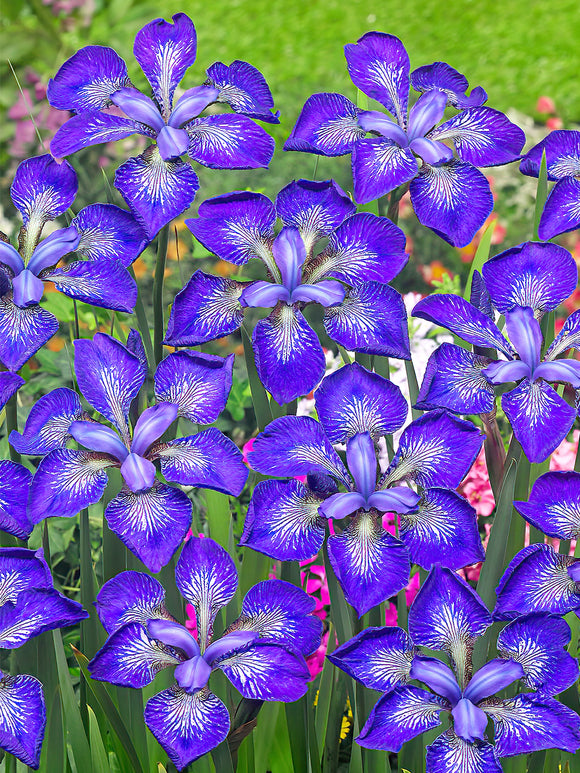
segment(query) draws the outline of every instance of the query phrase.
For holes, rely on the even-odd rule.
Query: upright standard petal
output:
[[[418,177],[411,181],[410,190],[412,204],[419,221],[454,246],[461,247],[470,243],[478,230],[483,224],[493,209],[493,198],[488,181],[483,174],[469,163],[455,160],[439,166],[424,166]]]
[[[483,438],[478,428],[470,422],[458,418],[442,410],[435,410],[425,414],[408,425],[402,433],[397,451],[381,483],[381,488],[402,480],[410,480],[425,488],[437,485],[452,488],[457,487],[475,460],[482,446]]]
[[[322,347],[316,334],[299,310],[281,302],[267,318],[258,321],[253,332],[253,344],[256,357],[256,365],[260,379],[266,388],[279,404],[287,403],[311,391],[322,379],[325,369],[325,359]]]
[[[360,204],[364,204],[379,198],[416,177],[419,170],[417,159],[409,147],[402,148],[394,141],[385,137],[375,137],[356,141],[352,151],[352,169],[354,181],[354,194],[356,201]]]
[[[185,493],[174,487],[155,482],[150,489],[136,493],[124,486],[121,491],[106,507],[105,514],[109,526],[132,552],[145,564],[150,571],[157,573],[170,559],[184,539],[191,525],[192,504]]]
[[[131,119],[111,113],[93,111],[75,115],[59,128],[52,139],[50,145],[51,153],[57,158],[63,158],[91,145],[106,143],[126,138],[136,133],[148,136],[153,132],[148,128]]]
[[[514,306],[529,307],[540,313],[554,310],[574,292],[578,279],[578,269],[570,252],[557,244],[533,242],[526,242],[494,256],[483,265],[482,272],[486,287],[493,303],[499,312],[503,314],[511,310]]]
[[[11,371],[18,371],[59,329],[58,319],[38,305],[32,305],[25,308],[20,308],[13,303],[9,296],[0,297],[0,359]]]
[[[527,502],[523,501],[515,501],[514,506],[523,517],[530,523],[548,536],[564,539],[575,539],[580,536],[580,474],[573,471],[558,471],[546,473],[538,478],[533,485]]]
[[[275,147],[275,141],[266,131],[245,115],[223,114],[215,114],[194,119],[184,127],[189,137],[188,155],[194,160],[207,167],[217,169],[249,169],[267,167],[272,159]]]
[[[189,694],[176,685],[152,697],[146,704],[144,715],[147,726],[178,769],[182,769],[220,744],[227,736],[230,725],[229,714],[223,702],[206,688]]]
[[[210,428],[192,436],[179,438],[162,445],[158,450],[154,450],[155,457],[160,459],[162,473],[167,481],[185,485],[211,489],[235,496],[239,496],[245,484],[248,474],[247,468],[243,461],[241,453],[233,441],[216,428]]]
[[[120,342],[107,334],[96,333],[92,340],[80,339],[75,341],[75,369],[80,390],[89,403],[103,416],[117,426],[120,431],[128,437],[128,427],[127,422],[129,410],[133,400],[137,395],[144,381],[145,375],[139,359]]]
[[[165,591],[161,583],[149,575],[132,570],[121,573],[106,582],[98,593],[95,604],[100,621],[109,634],[129,623],[136,622],[145,626],[150,619],[172,619],[165,607]]]
[[[200,185],[197,176],[189,164],[179,159],[164,161],[156,145],[151,145],[140,155],[127,161],[118,168],[115,174],[115,186],[120,192],[146,233],[149,240],[153,238],[160,229],[191,206]]]
[[[405,308],[402,298],[398,292],[389,286],[378,282],[370,281],[348,290],[343,303],[325,309],[324,326],[329,337],[347,349],[403,359],[410,359],[407,317]]]
[[[297,480],[283,481],[261,481],[254,489],[244,524],[244,528],[240,543],[279,560],[305,560],[317,554],[322,546],[325,534],[324,519],[320,517],[318,510],[323,500]]]
[[[199,643],[203,653],[211,638],[213,622],[219,609],[227,605],[236,592],[238,581],[235,564],[224,548],[210,538],[201,538],[191,537],[185,544],[177,564],[175,576],[178,589],[185,599],[195,607]]]
[[[488,107],[476,106],[463,110],[430,132],[427,137],[434,140],[451,140],[454,144],[458,155],[461,160],[479,167],[502,165],[517,160],[525,142],[525,134],[517,125],[513,123],[501,112]]]
[[[317,416],[331,443],[344,443],[357,433],[369,432],[375,442],[382,436],[391,434],[400,428],[407,416],[408,406],[399,388],[388,379],[367,370],[355,362],[341,368],[324,378],[315,395]]]
[[[37,469],[30,488],[28,505],[29,514],[34,524],[48,517],[72,517],[86,507],[99,501],[103,494],[107,484],[106,468],[115,465],[115,461],[105,454],[59,448],[44,457]]]
[[[265,195],[247,191],[226,194],[209,199],[200,204],[197,218],[192,218],[185,221],[188,228],[208,251],[237,265],[242,265],[253,257],[261,257],[271,262],[270,251],[276,217],[274,205]]]
[[[232,374],[234,362],[234,354],[225,358],[200,352],[190,351],[181,351],[170,354],[159,363],[155,373],[155,395],[158,402],[168,402],[178,406],[180,416],[184,416],[194,423],[205,424],[213,423],[225,407],[232,383]]]
[[[125,63],[113,49],[105,46],[86,46],[78,51],[61,66],[54,78],[49,80],[47,88],[47,98],[52,107],[78,113],[99,110],[111,104],[111,95],[119,89],[129,85],[130,81]]]
[[[135,281],[120,261],[116,260],[102,260],[100,261],[76,261],[62,268],[57,268],[43,275],[43,280],[53,282],[57,290],[72,298],[94,306],[130,313],[134,310],[138,292]]]
[[[423,689],[410,685],[397,687],[381,697],[373,708],[369,717],[356,741],[363,748],[377,749],[398,752],[404,743],[424,732],[440,725],[439,713],[448,707],[447,701]]]
[[[409,681],[411,665],[416,649],[407,633],[399,627],[369,627],[339,647],[327,657],[333,664],[370,689],[386,692],[391,690],[398,685]]]
[[[243,320],[243,310],[239,300],[245,284],[226,278],[213,276],[197,270],[184,287],[176,296],[173,303],[164,343],[176,346],[189,345],[193,346],[226,336],[239,328]]]
[[[538,237],[543,240],[551,239],[560,234],[577,229],[580,225],[580,180],[570,177],[558,181],[551,191],[541,216],[538,228]]]
[[[21,454],[34,455],[44,455],[60,447],[64,447],[70,436],[69,429],[72,423],[82,418],[84,414],[78,394],[69,388],[60,387],[44,395],[33,405],[27,418],[25,426],[22,432],[12,431],[9,439],[12,446]]]
[[[221,62],[215,62],[206,71],[210,84],[219,90],[217,101],[227,103],[235,111],[269,123],[280,123],[276,114],[271,114],[275,103],[265,78],[256,68],[244,61],[235,60],[228,66]]]
[[[197,49],[196,31],[192,21],[185,13],[179,13],[172,16],[172,22],[167,22],[161,18],[154,19],[139,31],[136,36],[133,51],[135,56],[151,86],[163,115],[167,119],[170,113],[175,89],[190,66],[194,63]]]
[[[447,773],[451,771],[455,773],[474,773],[480,771],[487,773],[502,773],[502,769],[493,746],[489,742],[476,740],[471,743],[466,742],[455,734],[451,729],[437,737],[433,743],[427,746],[426,760],[428,773]]]
[[[366,132],[358,125],[358,117],[361,112],[354,103],[342,95],[335,93],[317,93],[308,98],[289,137],[284,144],[284,151],[299,151],[328,156],[340,156],[351,152],[357,139],[363,138]]]
[[[549,384],[542,380],[534,381],[525,378],[517,387],[502,396],[502,407],[512,427],[514,434],[522,446],[528,460],[535,463],[544,461],[557,447],[573,426],[577,412]]]
[[[408,55],[402,43],[397,37],[379,32],[369,32],[362,36],[355,44],[345,45],[345,55],[350,75],[355,85],[371,98],[378,101],[397,118],[397,122],[402,128],[406,127],[410,67]]]
[[[130,212],[110,204],[91,204],[81,210],[71,223],[76,229],[80,236],[80,242],[75,252],[90,260],[118,260],[127,268],[141,253],[147,245],[148,239],[145,232]]]
[[[46,722],[46,712],[42,684],[35,677],[27,675],[12,676],[3,674],[0,680],[0,748],[18,758],[23,764],[35,769],[39,767],[42,744]]]
[[[393,596],[407,584],[410,570],[408,550],[405,546],[377,523],[375,517],[369,513],[363,512],[358,514],[341,534],[331,536],[328,540],[328,554],[334,571],[348,603],[354,607],[360,617],[375,606]]]
[[[23,540],[27,540],[32,530],[33,526],[27,514],[27,508],[28,494],[32,475],[28,469],[21,465],[8,460],[0,460],[0,529]]]

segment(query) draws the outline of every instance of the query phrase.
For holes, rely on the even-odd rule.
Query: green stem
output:
[[[399,207],[399,203],[409,187],[409,183],[400,186],[391,192],[389,199],[389,203],[387,211],[387,216],[392,222],[396,224],[398,223]]]
[[[491,487],[496,501],[501,487],[506,456],[503,440],[496,419],[496,406],[490,414],[484,414],[481,416],[486,432],[485,445],[484,447],[485,451],[486,463],[489,475]]]
[[[157,238],[157,244],[156,263],[153,287],[153,306],[154,328],[154,343],[153,348],[155,365],[159,364],[163,355],[164,319],[163,290],[169,232],[169,226],[164,226]]]
[[[7,437],[9,437],[12,430],[18,431],[17,400],[17,395],[15,394],[7,401],[5,408]],[[21,457],[19,453],[9,444],[9,448],[10,458],[13,462],[20,463]]]

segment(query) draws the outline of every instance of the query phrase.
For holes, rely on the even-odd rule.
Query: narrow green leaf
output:
[[[317,700],[315,710],[315,732],[320,747],[326,735],[334,677],[335,666],[326,658],[325,658],[320,680]],[[328,634],[327,656],[333,652],[335,645],[335,632],[332,623],[330,623]]]
[[[216,748],[212,750],[211,755],[215,765],[216,769],[220,773],[234,773],[234,769],[227,741],[222,741]]]
[[[267,392],[260,381],[255,363],[254,353],[251,340],[244,326],[241,329],[241,334],[244,350],[244,354],[255,414],[257,426],[260,431],[264,430],[268,423],[272,422],[272,416]]]
[[[140,290],[139,292],[135,307],[135,315],[137,319],[137,326],[144,344],[150,372],[152,372],[154,368],[154,355],[152,339],[147,317],[147,313],[145,309]],[[136,277],[131,266],[130,271],[134,279]]]
[[[412,360],[405,360],[405,368],[412,410],[412,415],[413,419],[419,418],[423,412],[413,407],[416,403],[419,391],[418,383],[416,374]]]
[[[55,689],[53,695],[52,701],[47,703],[49,709],[47,717],[47,727],[43,744],[39,773],[65,773],[66,769],[65,742],[62,715],[62,709],[59,690]],[[48,699],[49,692],[44,692]]]
[[[547,187],[548,183],[547,174],[547,163],[545,149],[543,152],[539,171],[535,207],[534,218],[533,239],[538,241],[538,230],[541,217],[548,194]]]
[[[110,773],[110,768],[107,755],[100,732],[99,726],[94,712],[90,706],[87,706],[89,721],[89,734],[92,763],[91,773]]]
[[[209,526],[210,537],[227,550],[229,550],[230,523],[231,517],[230,502],[229,497],[225,494],[220,492],[207,489],[205,492],[206,505],[207,509],[206,515]]]
[[[488,260],[490,251],[493,234],[495,229],[496,221],[492,220],[488,225],[482,235],[471,265],[463,296],[468,301],[470,300],[474,271],[481,271],[483,264]]]

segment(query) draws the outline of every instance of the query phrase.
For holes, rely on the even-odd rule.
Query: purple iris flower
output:
[[[334,181],[317,182],[302,180],[292,182],[280,191],[274,205],[264,194],[236,192],[205,201],[199,208],[199,217],[185,221],[198,240],[212,253],[239,266],[256,257],[265,265],[268,280],[245,283],[196,271],[174,301],[165,340],[170,345],[197,345],[229,334],[241,327],[246,307],[272,308],[270,314],[256,323],[252,337],[258,372],[263,384],[278,403],[285,403],[314,389],[325,373],[325,356],[317,335],[303,314],[304,307],[314,303],[324,307],[324,327],[329,337],[349,350],[406,359],[410,358],[406,312],[401,295],[387,284],[401,271],[407,261],[404,233],[387,219],[367,213],[355,214],[355,205]],[[282,222],[282,230],[275,236],[274,228],[277,216]]]
[[[491,615],[471,587],[451,570],[435,566],[423,584],[409,611],[409,635],[399,627],[368,628],[328,656],[333,663],[367,687],[385,693],[374,707],[357,740],[362,747],[397,752],[409,740],[440,725],[440,712],[448,712],[451,727],[427,746],[426,773],[475,773],[502,773],[500,758],[552,748],[573,752],[580,747],[580,717],[553,697],[577,681],[579,670],[577,660],[564,650],[572,635],[568,624],[556,615],[530,614],[513,621],[502,630],[497,639],[498,658],[493,658],[473,674],[472,655],[474,642],[492,623]],[[495,695],[519,680],[527,690],[505,699]],[[418,647],[444,651],[451,664],[451,668],[438,658],[422,654]],[[488,717],[493,721],[495,739],[493,745],[486,736]],[[422,682],[429,690],[410,684],[410,679]]]
[[[161,19],[152,20],[135,37],[134,54],[152,88],[153,100],[131,85],[125,62],[110,47],[86,46],[64,63],[48,85],[47,96],[51,106],[76,113],[57,132],[51,143],[51,152],[57,157],[67,156],[87,146],[125,138],[137,132],[155,141],[144,152],[121,165],[116,173],[115,184],[151,238],[166,224],[190,206],[200,185],[191,165],[180,158],[185,154],[208,168],[242,169],[267,167],[274,152],[274,141],[252,118],[278,124],[278,116],[271,113],[273,102],[268,85],[260,72],[248,63],[236,60],[229,66],[217,61],[207,71],[207,81],[202,85],[189,89],[174,103],[174,91],[197,56],[196,27],[187,15],[178,12],[171,23]],[[213,103],[228,104],[235,114],[200,114]]]
[[[41,307],[45,282],[52,282],[57,290],[72,298],[96,306],[132,313],[137,297],[137,288],[126,268],[142,251],[147,241],[145,233],[130,213],[113,205],[93,204],[82,209],[72,220],[69,226],[54,231],[41,241],[44,225],[64,214],[73,203],[77,190],[77,174],[66,161],[59,164],[48,154],[27,159],[18,166],[11,188],[11,198],[24,220],[19,239],[19,249],[4,241],[0,241],[0,360],[12,371],[18,370],[58,331],[57,318]],[[3,375],[0,384],[0,402],[6,401],[21,384],[16,376]],[[72,252],[85,259],[71,262],[59,267],[59,261]]]
[[[105,513],[109,526],[135,555],[154,573],[164,566],[184,539],[191,524],[192,502],[179,486],[210,488],[238,497],[247,479],[247,469],[235,444],[215,427],[194,434],[165,441],[161,438],[179,416],[196,424],[209,424],[215,421],[225,406],[231,386],[233,355],[226,358],[195,352],[179,352],[168,355],[158,366],[154,377],[156,404],[143,410],[131,428],[128,413],[146,379],[147,364],[140,337],[132,330],[126,346],[106,334],[96,333],[93,340],[83,339],[75,341],[75,370],[80,391],[89,404],[101,415],[103,422],[94,421],[84,410],[78,395],[70,389],[59,388],[42,397],[31,409],[23,433],[11,432],[10,442],[20,453],[43,456],[30,486],[28,517],[33,525],[52,515],[71,518],[82,509],[100,500],[107,485],[107,469],[119,468],[123,481],[121,491],[106,507]],[[84,449],[69,449],[66,443],[73,439]],[[164,481],[158,480],[157,461]]]
[[[517,382],[516,386],[502,395],[501,404],[517,438],[530,462],[541,462],[549,456],[565,437],[574,423],[577,411],[549,384],[555,382],[569,384],[575,389],[580,388],[580,361],[560,358],[567,350],[580,347],[580,311],[573,313],[548,349],[542,353],[543,341],[539,320],[545,312],[553,310],[575,291],[578,276],[576,263],[568,251],[556,244],[528,242],[505,251],[486,262],[483,267],[483,279],[476,272],[470,303],[458,296],[435,294],[418,302],[412,314],[442,326],[474,346],[474,352],[453,344],[443,344],[431,355],[416,405],[423,409],[443,407],[460,414],[489,414],[495,407],[494,386]],[[509,343],[495,322],[495,311],[504,316]],[[496,351],[504,356],[499,360]]]
[[[327,156],[351,154],[355,200],[365,204],[409,183],[412,204],[419,221],[456,247],[468,244],[494,207],[489,182],[477,168],[506,164],[518,159],[525,140],[524,133],[500,112],[482,105],[488,97],[482,87],[475,87],[467,97],[468,83],[464,76],[442,61],[421,67],[410,73],[409,57],[401,41],[393,35],[372,31],[344,49],[350,76],[355,86],[386,109],[390,116],[381,111],[360,109],[343,95],[335,93],[316,93],[307,100],[284,148]],[[439,125],[448,104],[461,112]],[[422,94],[408,111],[409,87]],[[451,141],[455,147],[457,159],[445,141]]]
[[[543,240],[548,240],[562,233],[574,230],[580,227],[580,130],[558,130],[552,132],[543,140],[528,151],[520,165],[520,172],[538,178],[544,150],[546,154],[548,179],[555,182],[546,202],[539,222],[538,235]]]
[[[441,411],[433,411],[410,423],[402,433],[397,451],[384,474],[377,473],[376,440],[399,429],[407,416],[408,406],[396,384],[355,364],[345,366],[325,378],[314,394],[319,422],[309,417],[285,416],[274,421],[258,436],[248,457],[250,466],[261,473],[291,479],[262,481],[254,488],[240,543],[279,560],[304,560],[316,554],[324,543],[327,519],[333,519],[334,532],[327,542],[328,556],[347,600],[360,615],[399,592],[408,582],[411,561],[429,569],[436,561],[455,569],[484,559],[474,508],[454,491],[474,461],[482,445],[482,436],[474,425]],[[398,538],[381,526],[383,513],[398,513]],[[332,444],[346,444],[346,466]],[[307,476],[306,484],[294,479],[298,476]]]
[[[179,770],[220,744],[227,736],[230,725],[228,709],[208,686],[212,671],[220,669],[245,699],[292,702],[306,693],[310,676],[304,657],[317,649],[321,638],[321,621],[313,615],[315,601],[297,587],[280,580],[267,580],[252,587],[241,602],[240,616],[213,642],[215,616],[236,594],[238,581],[235,563],[226,551],[212,539],[191,537],[184,546],[177,564],[175,576],[178,590],[196,611],[196,636],[174,619],[164,606],[165,591],[157,580],[141,572],[127,571],[107,582],[97,596],[97,612],[110,637],[89,665],[92,678],[127,687],[140,688],[150,684],[158,672],[165,668],[174,667],[175,684],[149,699],[145,708],[145,722]]]
[[[77,624],[89,616],[80,604],[65,597],[54,588],[50,570],[43,557],[42,550],[36,551],[20,548],[0,548],[0,649],[9,650],[19,648],[32,638],[44,632]],[[42,684],[36,677],[29,675],[12,675],[0,671],[0,748],[13,755],[30,768],[38,770],[46,721],[46,710]]]
[[[518,614],[532,611],[547,612],[562,615],[574,610],[580,615],[580,559],[554,551],[552,545],[541,543],[530,545],[519,552],[512,560],[499,583],[494,617],[501,620],[514,618]],[[527,521],[550,537],[556,537],[562,540],[580,539],[580,474],[572,471],[545,473],[534,483],[528,501],[515,501],[514,506]]]

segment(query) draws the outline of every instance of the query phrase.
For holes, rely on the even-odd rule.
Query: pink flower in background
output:
[[[420,577],[418,571],[410,580],[405,589],[406,606],[409,607],[420,589]],[[385,626],[397,626],[397,608],[394,603],[390,603],[385,612]]]
[[[307,594],[313,598],[316,605],[313,613],[324,621],[327,617],[330,604],[330,599],[325,569],[323,565],[313,563],[318,557],[314,556],[313,558],[300,562],[302,569],[300,573],[301,584]],[[322,670],[328,644],[329,631],[326,630],[322,638],[321,645],[314,653],[305,658],[313,680]]]
[[[538,98],[536,105],[536,112],[540,113],[544,113],[553,114],[556,112],[556,107],[553,99],[548,96],[543,95]]]
[[[573,470],[577,453],[580,431],[576,430],[573,433],[573,441],[564,440],[553,453],[550,462],[550,471],[560,471]]]
[[[46,86],[33,70],[28,70],[25,76],[26,82],[34,88],[34,95],[29,88],[25,88],[19,93],[16,101],[7,112],[8,118],[15,122],[14,135],[8,149],[9,154],[15,158],[23,158],[31,152],[46,151],[44,144],[39,141],[37,134],[37,128],[41,135],[51,136],[69,117],[66,112],[51,107],[46,99]]]
[[[483,447],[474,463],[459,488],[459,493],[468,499],[471,505],[476,509],[478,516],[490,516],[495,506],[495,502],[489,479]]]

